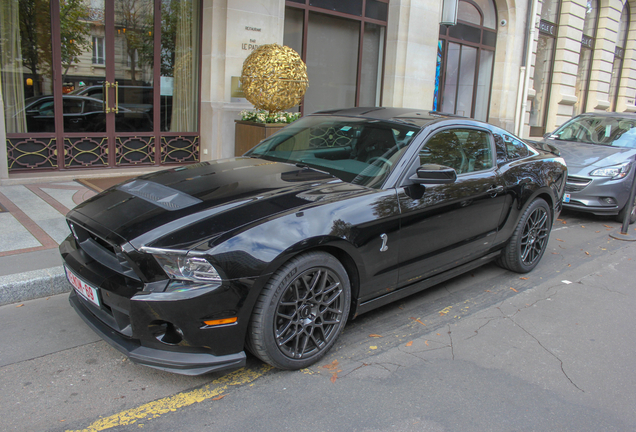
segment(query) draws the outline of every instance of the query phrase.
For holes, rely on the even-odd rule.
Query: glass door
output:
[[[116,166],[143,163],[154,163],[154,97],[153,93],[154,19],[154,0],[92,0],[88,2],[74,1],[60,2],[60,31],[62,46],[60,60],[62,73],[64,150],[66,167],[79,167]]]
[[[0,0],[0,77],[3,87],[9,171],[20,171],[191,163],[199,161],[200,52],[201,0],[17,0]]]

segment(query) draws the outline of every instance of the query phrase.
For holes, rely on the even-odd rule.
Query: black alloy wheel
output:
[[[333,256],[322,252],[311,252],[292,259],[274,274],[263,290],[256,303],[250,324],[250,329],[247,340],[247,346],[250,351],[262,360],[281,369],[299,369],[307,367],[322,358],[335,342],[347,321],[351,300],[350,284],[346,271],[340,262]]]
[[[523,214],[509,242],[498,261],[498,264],[507,269],[520,273],[526,273],[530,271],[538,264],[546,249],[552,225],[550,209],[547,203],[542,198],[536,198],[528,207]]]

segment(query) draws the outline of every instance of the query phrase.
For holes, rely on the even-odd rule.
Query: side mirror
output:
[[[454,169],[447,166],[432,164],[427,164],[417,167],[416,174],[410,177],[410,180],[419,184],[445,184],[454,183],[457,178],[457,174]]]

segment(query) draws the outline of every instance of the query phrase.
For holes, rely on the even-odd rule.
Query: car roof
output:
[[[580,115],[579,117],[620,117],[632,119],[636,119],[636,113],[620,112],[588,112]]]
[[[375,107],[359,107],[355,108],[338,109],[319,111],[311,115],[330,115],[360,117],[367,118],[371,120],[380,120],[393,121],[403,123],[408,123],[421,128],[432,122],[444,119],[453,118],[459,118],[464,119],[464,117],[457,116],[450,114],[426,110],[421,110],[409,108]]]

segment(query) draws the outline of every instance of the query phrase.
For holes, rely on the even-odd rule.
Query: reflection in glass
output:
[[[446,60],[446,73],[443,96],[442,112],[454,114],[457,94],[457,84],[459,69],[459,64],[461,45],[454,43],[448,43],[448,52]]]
[[[320,110],[355,106],[357,67],[357,56],[350,53],[357,53],[360,34],[360,22],[337,17],[314,13],[310,13],[309,20],[307,42],[307,62],[308,73],[311,83],[304,98],[305,115]]]
[[[382,48],[384,45],[384,27],[376,24],[369,23],[365,23],[365,27],[362,58],[359,106],[379,106],[380,102],[381,71],[382,69]]]
[[[531,127],[544,127],[545,110],[547,109],[547,99],[548,85],[552,69],[551,65],[555,39],[540,34],[537,45],[535,66],[533,79],[534,83],[534,89],[536,93],[531,105],[530,115],[530,119],[529,123]]]
[[[51,68],[52,64],[51,47],[50,9],[48,0],[1,0],[0,5],[0,74],[2,82],[6,131],[7,133],[54,132],[54,122],[28,122],[27,116],[28,106],[36,102],[39,97],[53,94]],[[53,117],[52,106],[44,112]]]
[[[154,14],[154,0],[116,0],[115,5],[115,50],[114,54],[115,74],[115,80],[118,86],[116,103],[119,110],[115,127],[117,132],[148,131],[153,131],[153,62],[154,46],[153,42]]]
[[[176,132],[196,132],[198,128],[199,76],[200,8],[200,0],[163,0],[161,22],[162,27],[161,42],[161,130]]]

